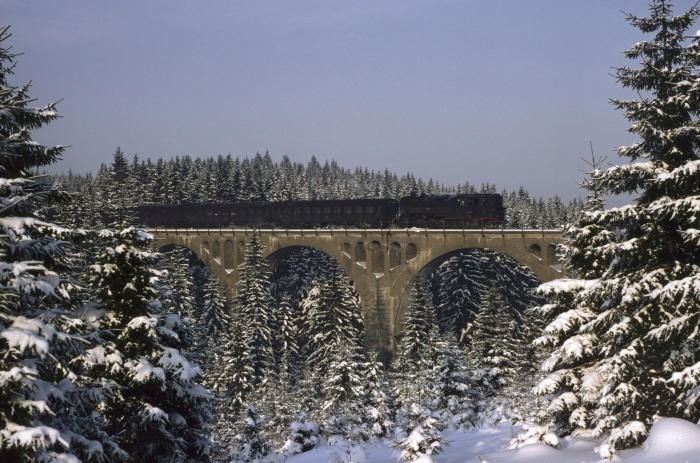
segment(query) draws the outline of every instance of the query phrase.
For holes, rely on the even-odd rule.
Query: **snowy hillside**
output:
[[[558,450],[543,444],[529,444],[517,450],[504,450],[518,428],[503,426],[496,429],[482,429],[454,433],[447,436],[449,443],[444,452],[434,457],[432,461],[439,463],[581,463],[607,462],[611,460],[601,460],[595,449],[599,443],[583,436],[562,439]],[[661,420],[654,425],[646,442],[643,447],[619,452],[616,462],[635,463],[700,463],[700,428],[687,421],[671,418]],[[285,463],[343,463],[348,462],[363,463],[396,463],[399,452],[386,445],[372,445],[362,449],[354,448],[348,444],[322,447],[300,455],[287,459]],[[419,462],[426,463],[431,461],[429,457],[423,457]]]

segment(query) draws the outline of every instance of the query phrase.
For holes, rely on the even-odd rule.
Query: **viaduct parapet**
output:
[[[265,257],[273,264],[300,247],[315,248],[338,260],[354,283],[362,305],[368,344],[384,352],[394,352],[394,339],[401,329],[408,290],[413,279],[420,273],[430,271],[462,250],[474,248],[488,249],[510,256],[529,268],[543,283],[561,277],[561,269],[556,254],[556,245],[563,241],[561,230],[447,230],[425,229],[347,229],[275,230],[258,230]],[[181,245],[194,251],[209,267],[214,275],[233,293],[239,277],[238,266],[243,262],[246,244],[250,242],[253,231],[244,229],[157,229],[151,231],[158,240],[158,246]]]

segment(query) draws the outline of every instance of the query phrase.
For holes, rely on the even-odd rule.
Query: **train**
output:
[[[154,228],[219,228],[238,227],[261,228],[324,228],[335,227],[358,228],[500,228],[506,223],[502,197],[498,194],[455,194],[451,195],[431,195],[409,196],[398,199],[350,199],[328,200],[304,200],[272,202],[145,204],[136,207],[137,223]]]

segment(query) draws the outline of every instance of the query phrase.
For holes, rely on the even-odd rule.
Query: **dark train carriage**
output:
[[[399,222],[400,226],[434,227],[454,228],[459,227],[471,228],[484,226],[488,227],[499,226],[505,222],[505,208],[503,208],[501,195],[495,194],[461,194],[457,195],[414,196],[402,198],[400,203]]]
[[[288,201],[275,204],[275,223],[287,227],[325,227],[335,225],[353,227],[375,227],[388,226],[397,215],[398,207],[398,202],[390,199],[349,199],[343,200]]]
[[[215,228],[250,225],[262,226],[271,225],[273,218],[273,209],[271,203],[185,203],[181,204],[145,204],[136,208],[138,222],[152,227]]]
[[[153,227],[166,227],[171,228],[183,226],[184,222],[183,210],[184,204],[144,204],[136,207],[136,223]]]
[[[201,226],[216,227],[247,226],[247,225],[260,227],[271,226],[273,223],[273,203],[222,203],[202,204],[194,205],[189,214],[185,214]]]
[[[390,199],[357,199],[347,200],[289,201],[277,203],[196,203],[172,204],[150,204],[142,205],[137,208],[138,222],[152,227],[217,228],[244,226],[263,228],[272,227],[290,228],[339,226],[356,227],[374,227],[389,226],[398,214],[398,202]]]

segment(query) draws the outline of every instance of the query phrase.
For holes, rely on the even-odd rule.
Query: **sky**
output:
[[[227,154],[243,158],[268,151],[275,162],[286,154],[293,162],[335,160],[342,167],[408,173],[450,185],[491,183],[512,192],[522,185],[534,196],[559,196],[566,201],[586,194],[578,187],[592,150],[612,164],[626,163],[613,150],[636,140],[626,130],[630,123],[608,103],[610,98],[634,98],[614,78],[614,67],[638,65],[622,56],[635,42],[651,39],[626,23],[624,12],[645,17],[648,3],[641,0],[458,0],[252,1],[188,0],[96,2],[85,0],[0,0],[3,22],[10,25],[12,51],[23,54],[10,81],[17,86],[32,81],[37,106],[62,99],[57,109],[63,118],[34,133],[34,139],[45,144],[70,145],[60,162],[47,169],[51,172],[95,173],[119,147],[130,158],[208,157]],[[696,0],[676,0],[676,12],[686,11]]]

